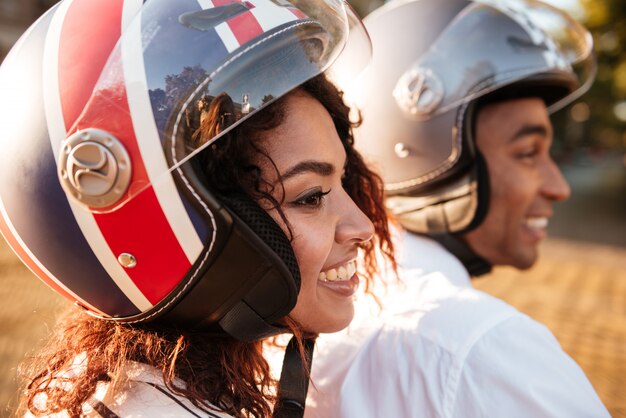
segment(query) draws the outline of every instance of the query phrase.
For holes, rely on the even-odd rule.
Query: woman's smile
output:
[[[344,281],[349,280],[356,272],[356,261],[352,260],[336,268],[332,268],[325,271],[320,272],[318,279],[323,282],[327,282]]]
[[[360,280],[356,272],[356,260],[352,260],[336,268],[329,269],[320,273],[318,279],[318,285],[330,290],[344,297],[350,297],[354,295],[358,288]]]

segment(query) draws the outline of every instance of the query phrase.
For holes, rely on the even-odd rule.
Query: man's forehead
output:
[[[479,114],[490,109],[499,109],[500,112],[515,112],[521,108],[534,107],[541,108],[547,112],[547,108],[543,99],[539,96],[529,95],[530,96],[508,98],[504,97],[499,99],[482,104],[479,109]]]
[[[487,104],[480,109],[477,119],[476,136],[477,143],[484,145],[491,144],[501,146],[514,142],[529,135],[538,135],[548,138],[551,134],[552,128],[546,106],[543,100],[538,97],[528,97],[500,101]]]
[[[503,124],[509,124],[513,122],[523,123],[525,121],[549,120],[547,108],[544,101],[538,97],[525,97],[492,102],[484,105],[478,111],[478,123]]]

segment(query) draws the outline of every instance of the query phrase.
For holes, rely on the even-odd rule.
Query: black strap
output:
[[[197,414],[184,404],[181,400],[168,390],[160,385],[145,381],[140,382],[152,387],[156,389],[164,395],[171,399],[173,401],[192,415],[198,418],[203,418]],[[219,416],[214,414],[209,411],[204,410],[210,417],[219,418]]]
[[[87,402],[93,409],[97,414],[104,418],[121,418],[112,411],[103,403],[95,397],[92,397],[87,400]]]
[[[438,242],[454,255],[463,265],[471,276],[474,277],[480,276],[489,273],[492,269],[492,265],[486,260],[475,253],[466,243],[456,236],[449,234],[440,234],[438,235],[432,235],[431,238]]]
[[[282,333],[282,329],[272,326],[244,301],[240,301],[226,313],[219,322],[220,327],[230,335],[241,341],[250,341],[276,335]]]
[[[298,343],[295,335],[290,341],[286,349],[279,383],[278,394],[278,399],[275,406],[273,416],[275,418],[303,418],[309,383],[309,373],[311,369],[315,339],[306,339],[303,341],[306,366],[302,361],[303,360],[298,349]]]

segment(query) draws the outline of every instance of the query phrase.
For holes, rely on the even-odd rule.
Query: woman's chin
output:
[[[340,331],[348,327],[352,320],[353,316],[351,314],[350,318],[335,326],[333,327],[329,327],[323,331],[320,331],[320,333],[335,333]]]
[[[346,306],[342,306],[332,310],[328,310],[326,316],[319,312],[315,322],[309,320],[308,322],[307,331],[315,334],[330,333],[338,332],[348,327],[354,316],[354,307],[352,303]]]

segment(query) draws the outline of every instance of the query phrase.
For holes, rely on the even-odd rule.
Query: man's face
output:
[[[545,237],[549,219],[552,215],[552,202],[568,199],[571,190],[548,152],[552,141],[552,127],[544,102],[538,98],[525,98],[490,104],[481,109],[477,119],[476,134],[476,143],[485,158],[490,178],[490,199],[488,213],[480,226],[463,237],[474,251],[494,265],[510,265],[520,269],[531,268],[538,256],[537,245]]]

